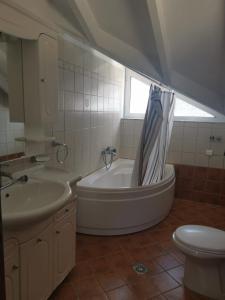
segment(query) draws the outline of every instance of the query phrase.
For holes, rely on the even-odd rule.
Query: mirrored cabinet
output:
[[[13,156],[17,157],[23,155],[25,151],[27,155],[31,154],[29,150],[29,145],[33,152],[36,147],[40,153],[40,147],[31,146],[34,144],[43,144],[54,139],[52,137],[45,136],[45,127],[50,124],[54,123],[56,113],[58,92],[57,87],[58,70],[57,65],[57,40],[46,34],[41,34],[37,40],[19,39],[4,33],[0,33],[0,160],[6,160]]]
[[[24,144],[16,141],[16,138],[24,135],[24,116],[23,93],[23,85],[22,62],[22,40],[21,40],[0,32],[0,159],[8,158],[9,155],[19,156],[24,154]]]

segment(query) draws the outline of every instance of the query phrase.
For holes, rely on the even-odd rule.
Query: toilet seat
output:
[[[173,239],[175,243],[181,250],[190,255],[203,258],[220,258],[225,257],[225,232],[211,227],[206,226],[192,225],[185,225],[180,227],[175,231],[173,235]]]

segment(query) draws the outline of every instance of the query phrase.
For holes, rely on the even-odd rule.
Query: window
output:
[[[140,75],[137,73],[126,68],[125,96],[124,111],[124,118],[144,118],[149,96],[149,92],[150,86],[153,82],[145,77]],[[177,92],[175,94],[175,100],[174,121],[186,121],[209,122],[225,122],[225,117],[217,112],[216,112],[208,107]]]
[[[133,114],[144,114],[146,110],[148,100],[149,96],[149,90],[150,86],[147,84],[133,77],[131,77],[131,85],[130,104],[130,113]]]
[[[174,117],[189,117],[210,118],[214,118],[215,116],[185,101],[177,97],[176,96],[176,100],[174,112]]]
[[[150,85],[151,85],[151,81],[143,76],[139,75],[139,74],[128,69],[126,69],[125,95],[124,116],[128,118],[144,118],[144,116],[148,102]]]

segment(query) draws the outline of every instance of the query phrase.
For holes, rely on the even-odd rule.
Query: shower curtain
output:
[[[140,186],[158,182],[163,178],[164,174],[166,159],[172,130],[173,122],[174,100],[174,94],[171,92],[166,92],[155,86],[151,86],[150,89],[148,102],[141,136],[138,148],[131,181],[131,186]]]

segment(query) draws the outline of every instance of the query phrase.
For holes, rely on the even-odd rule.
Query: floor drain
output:
[[[133,270],[138,274],[144,274],[148,272],[149,271],[148,269],[144,264],[140,263],[137,263],[133,265]]]

